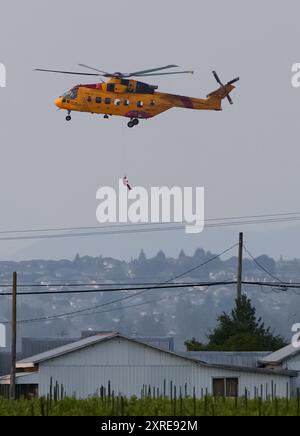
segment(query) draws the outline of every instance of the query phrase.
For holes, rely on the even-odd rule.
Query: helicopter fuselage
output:
[[[98,114],[122,116],[132,119],[146,119],[151,118],[174,107],[203,110],[221,110],[221,101],[224,95],[212,95],[205,99],[194,98],[172,94],[157,92],[157,87],[141,82],[133,80],[128,80],[115,77],[105,83],[78,85],[58,98],[55,102],[58,108],[71,112],[76,111]],[[229,93],[235,87],[228,84],[225,93]]]

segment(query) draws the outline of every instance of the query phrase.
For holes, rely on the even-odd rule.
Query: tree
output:
[[[276,273],[276,262],[271,258],[266,255],[262,255],[257,258],[256,257],[256,261],[266,269],[272,273]]]
[[[139,263],[144,264],[145,264],[147,260],[144,250],[141,250],[138,260]]]
[[[184,251],[185,250],[181,250],[178,257],[178,261],[185,261],[187,256],[186,255]]]
[[[190,340],[188,340],[184,342],[184,344],[186,347],[187,351],[201,351],[205,349],[205,347],[201,342],[197,341],[195,337],[194,337]]]
[[[251,305],[251,301],[246,295],[242,295],[241,300],[236,300],[236,305],[229,316],[224,312],[217,318],[218,324],[212,334],[208,335],[209,343],[201,349],[217,351],[275,351],[287,345],[283,339],[279,336],[275,336],[268,327],[266,329],[260,317],[257,321],[256,314],[256,309]],[[189,341],[187,341],[189,346]]]

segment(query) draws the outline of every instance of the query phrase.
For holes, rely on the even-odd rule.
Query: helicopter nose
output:
[[[60,97],[56,99],[55,102],[55,103],[58,108],[62,108],[63,107],[62,102],[62,98]]]

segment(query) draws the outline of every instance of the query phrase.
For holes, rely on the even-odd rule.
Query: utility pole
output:
[[[10,399],[16,399],[16,356],[17,334],[17,274],[15,271],[13,274],[12,303],[12,314],[11,337],[11,367],[10,388]]]
[[[241,231],[239,234],[239,246],[238,263],[237,282],[237,301],[239,302],[241,301],[242,291],[242,273],[243,253],[243,234]]]

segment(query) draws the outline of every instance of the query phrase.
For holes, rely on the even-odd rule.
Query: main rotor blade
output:
[[[140,77],[155,76],[168,75],[185,74],[194,74],[194,71],[191,71],[190,70],[186,71],[173,72],[165,73],[161,73],[147,74],[135,75],[135,77]]]
[[[100,73],[109,74],[107,75],[111,74],[105,71],[101,70],[100,70],[90,66],[83,64],[78,64],[79,66],[89,69],[96,71]]]
[[[174,68],[179,66],[177,65],[168,65],[166,66],[160,67],[146,70],[131,72],[133,73],[128,73],[128,77],[134,76],[146,73],[149,73],[166,69],[170,68]]]
[[[100,76],[99,74],[89,73],[74,72],[66,71],[53,70],[43,69],[35,69],[35,71],[49,72],[56,73],[65,74],[76,75],[93,76]]]

